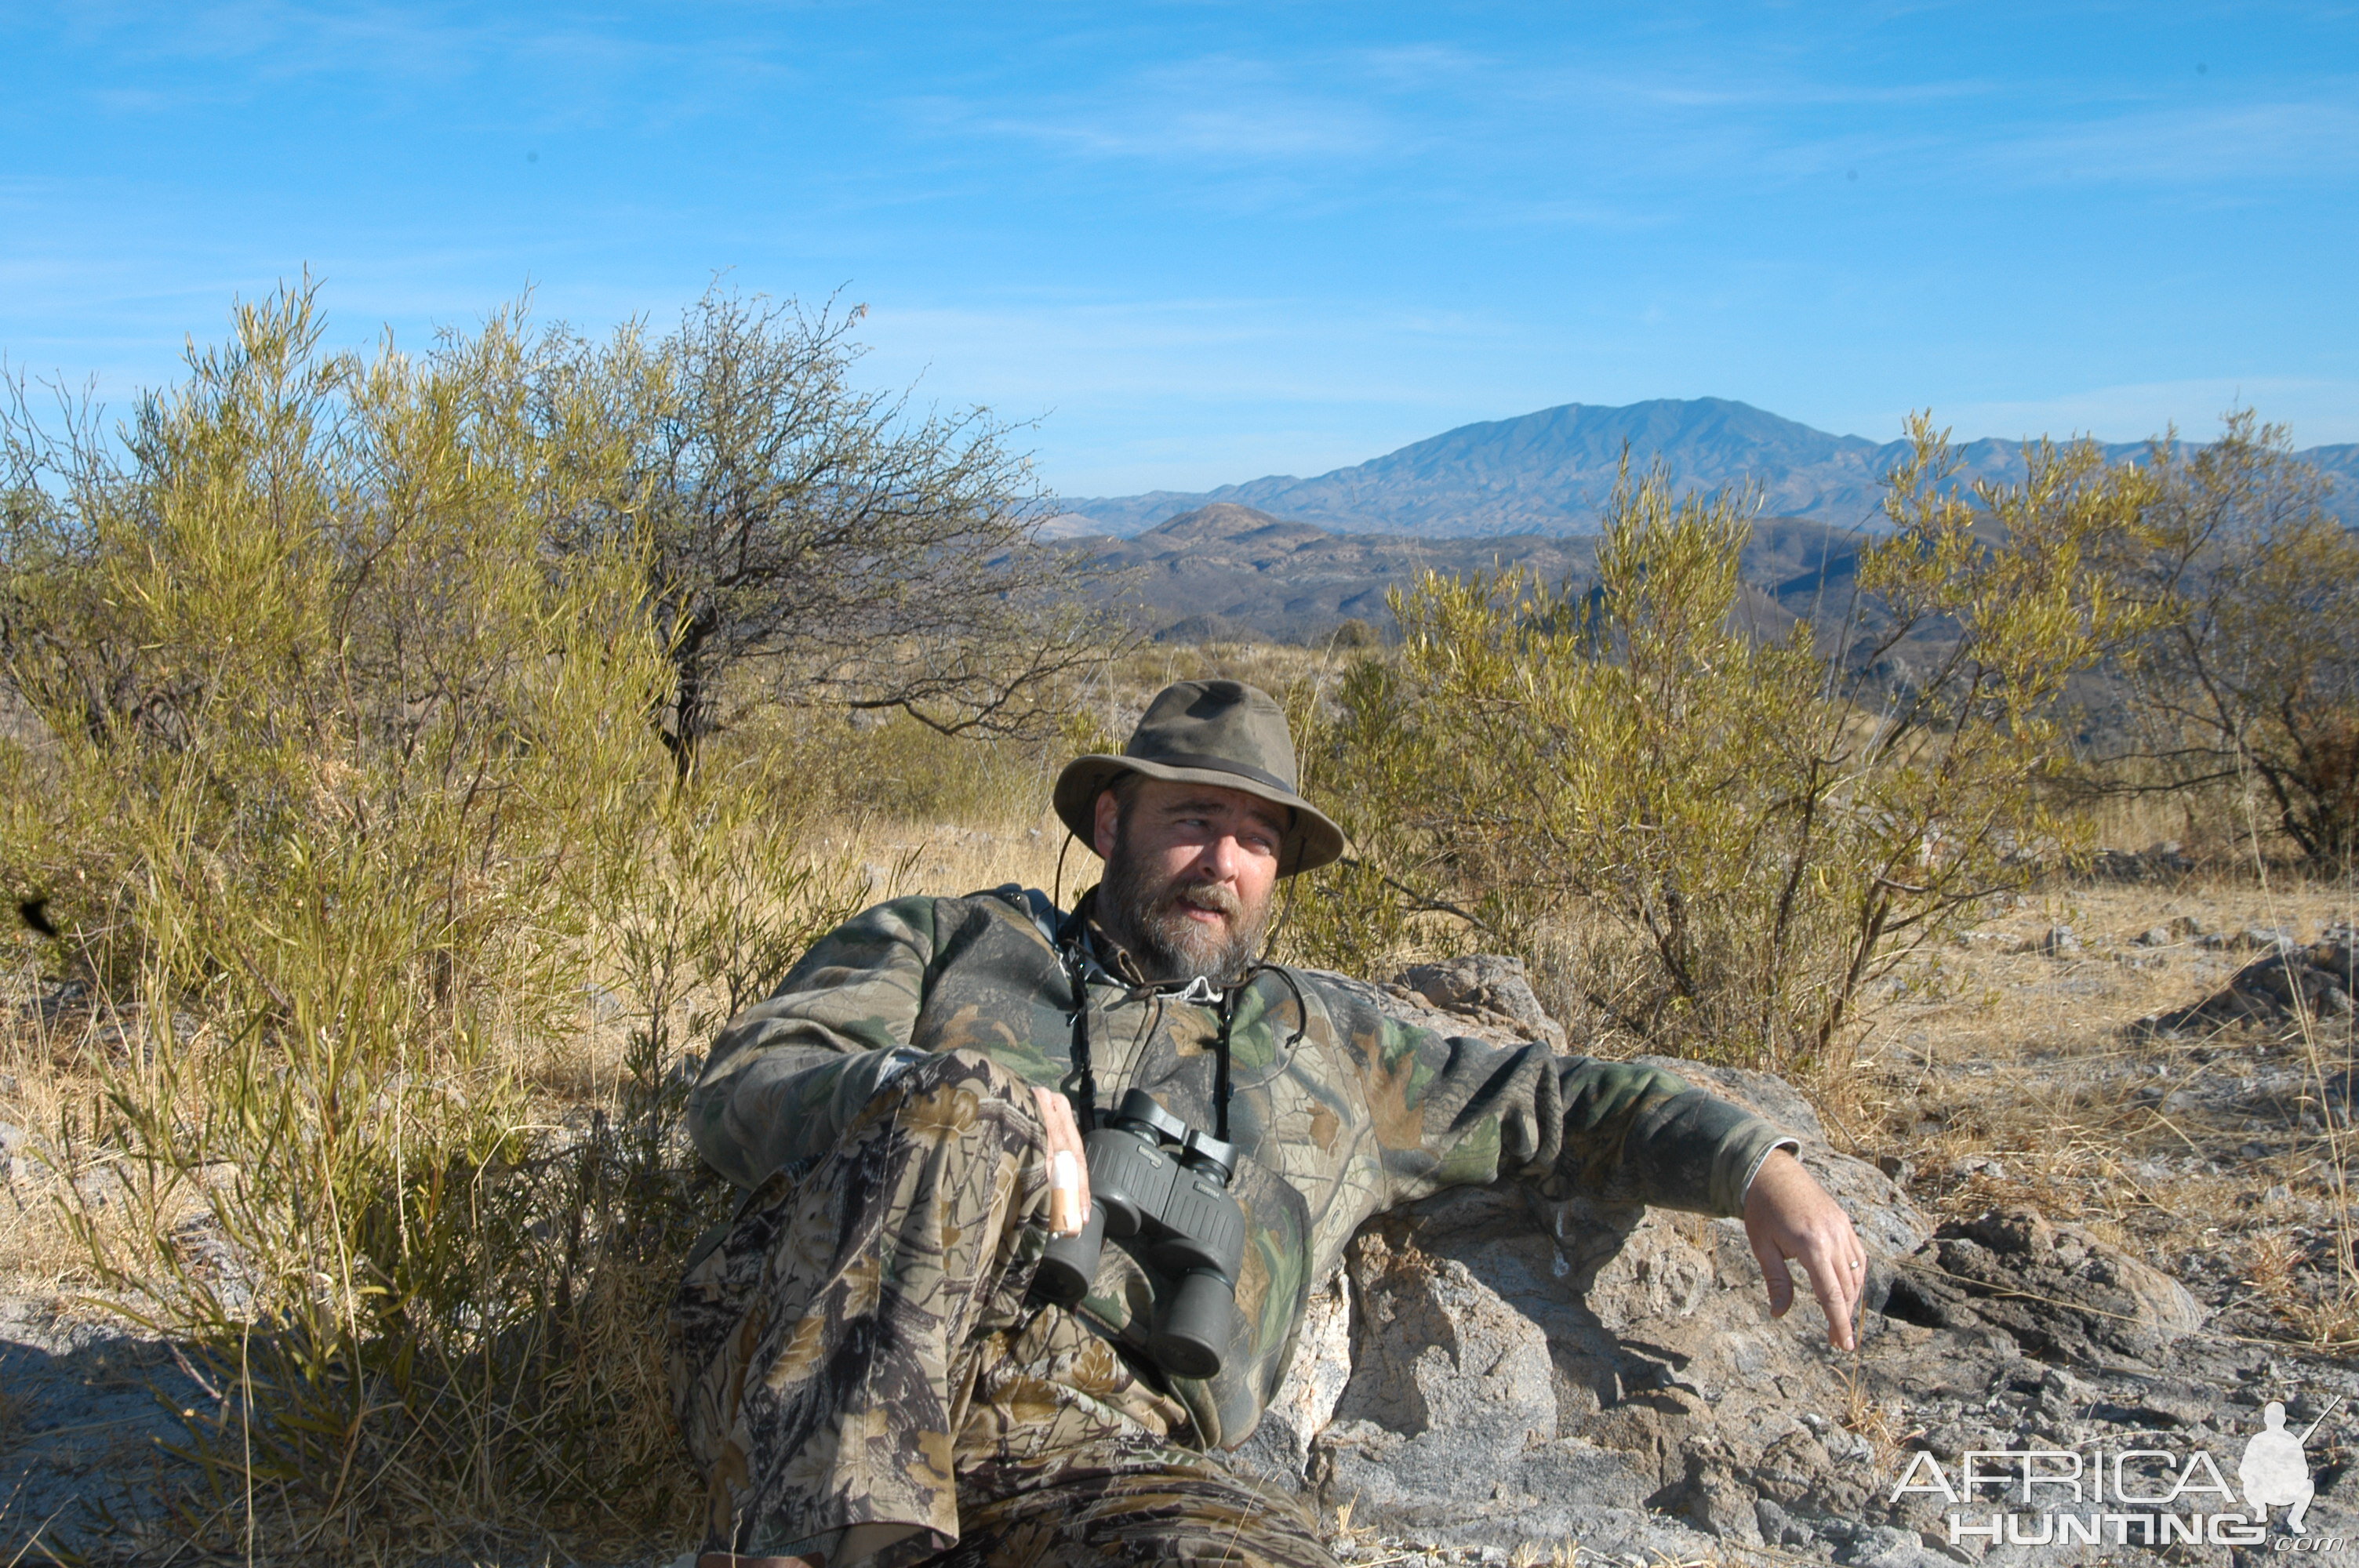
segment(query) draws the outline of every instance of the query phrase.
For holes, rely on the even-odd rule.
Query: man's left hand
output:
[[[1770,1153],[1756,1173],[1745,1197],[1743,1218],[1749,1242],[1765,1275],[1772,1318],[1782,1317],[1794,1303],[1795,1288],[1788,1260],[1800,1264],[1828,1320],[1830,1343],[1843,1351],[1855,1348],[1854,1316],[1864,1287],[1864,1253],[1847,1214],[1789,1152],[1781,1148]]]

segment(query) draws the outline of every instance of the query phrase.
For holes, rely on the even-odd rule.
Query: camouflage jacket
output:
[[[1782,1138],[1764,1121],[1658,1069],[1555,1054],[1541,1044],[1510,1049],[1410,1026],[1380,1011],[1369,989],[1324,972],[1263,967],[1228,994],[1232,1139],[1242,1153],[1234,1184],[1249,1226],[1232,1341],[1221,1372],[1210,1379],[1162,1379],[1190,1411],[1204,1446],[1232,1446],[1248,1436],[1286,1371],[1307,1295],[1370,1216],[1452,1185],[1522,1178],[1552,1198],[1582,1195],[1723,1215],[1738,1213],[1752,1173]],[[771,998],[744,1011],[723,1030],[690,1100],[690,1130],[703,1157],[734,1183],[750,1187],[778,1169],[825,1152],[853,1112],[914,1053],[977,1049],[1034,1083],[1079,1095],[1075,1059],[1078,976],[1099,1107],[1109,1109],[1132,1085],[1147,1087],[1189,1124],[1212,1130],[1221,1003],[1180,1000],[1176,988],[1136,985],[1086,955],[1104,949],[1074,936],[1087,923],[1013,885],[961,898],[907,897],[870,909],[816,944]],[[1144,1347],[1163,1280],[1113,1242],[1082,1314],[1149,1370]]]

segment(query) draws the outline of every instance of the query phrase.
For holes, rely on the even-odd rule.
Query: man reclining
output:
[[[690,1263],[674,1310],[676,1410],[710,1487],[703,1568],[1158,1562],[1331,1566],[1332,1560],[1301,1500],[1234,1472],[1216,1453],[1246,1438],[1286,1373],[1307,1296],[1368,1217],[1454,1184],[1524,1180],[1551,1198],[1581,1194],[1744,1218],[1777,1315],[1792,1303],[1791,1259],[1807,1272],[1837,1346],[1849,1348],[1864,1259],[1851,1223],[1764,1121],[1660,1070],[1446,1037],[1395,1021],[1320,976],[1261,960],[1277,882],[1339,857],[1343,832],[1297,793],[1294,750],[1280,709],[1253,687],[1214,680],[1177,684],[1158,695],[1121,756],[1082,756],[1057,781],[1058,815],[1104,859],[1103,881],[1068,914],[1015,885],[962,898],[905,897],[869,910],[818,943],[769,998],[728,1023],[690,1099],[691,1133],[706,1160],[747,1193],[725,1235]]]

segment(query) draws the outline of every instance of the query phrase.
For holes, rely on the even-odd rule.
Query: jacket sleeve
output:
[[[1751,1177],[1772,1150],[1795,1143],[1761,1119],[1658,1067],[1553,1054],[1543,1044],[1506,1048],[1462,1037],[1449,1037],[1385,1017],[1372,1029],[1353,1028],[1366,1070],[1364,1080],[1386,1176],[1388,1204],[1408,1203],[1447,1186],[1516,1178],[1529,1181],[1550,1199],[1580,1195],[1723,1216],[1739,1215]]]
[[[914,1054],[908,1047],[935,949],[936,901],[919,896],[878,905],[850,921],[815,945],[768,999],[739,1013],[716,1037],[711,1055],[689,1098],[688,1120],[692,1139],[706,1162],[739,1186],[754,1186],[782,1166],[826,1151],[858,1108]]]

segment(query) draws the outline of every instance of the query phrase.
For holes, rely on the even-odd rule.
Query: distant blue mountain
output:
[[[1760,489],[1767,515],[1806,518],[1844,528],[1879,525],[1880,478],[1907,452],[1907,444],[1829,434],[1734,400],[1658,399],[1619,407],[1570,404],[1504,420],[1466,425],[1357,465],[1311,478],[1271,476],[1204,492],[1158,492],[1124,497],[1069,500],[1059,531],[1134,535],[1178,514],[1223,502],[1342,532],[1384,532],[1434,538],[1593,532],[1626,445],[1636,466],[1661,458],[1682,492],[1750,483]],[[2300,454],[2337,481],[2332,504],[2346,522],[2359,522],[2359,444],[2313,448]],[[2019,442],[1984,438],[1958,449],[1967,477],[2019,478],[2023,469]],[[2113,457],[2136,454],[2142,442],[2107,447]]]

